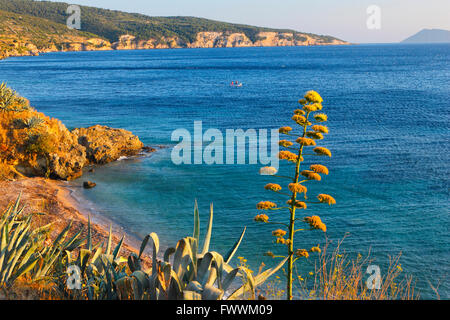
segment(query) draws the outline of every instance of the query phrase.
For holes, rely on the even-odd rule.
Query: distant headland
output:
[[[145,49],[192,48],[241,47],[298,46],[325,45],[345,45],[350,43],[331,36],[305,33],[287,29],[276,29],[228,23],[193,17],[153,17],[135,13],[129,13],[84,6],[79,6],[81,10],[81,30],[70,29],[65,25],[69,15],[66,11],[70,4],[58,2],[23,0],[0,0],[0,59],[10,56],[35,55],[46,52],[65,51],[122,50]]]
[[[438,29],[424,29],[412,36],[402,41],[401,43],[450,43],[450,31],[446,30]]]

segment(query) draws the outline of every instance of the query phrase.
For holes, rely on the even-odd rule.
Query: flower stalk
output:
[[[328,168],[320,164],[312,164],[308,170],[301,170],[305,155],[331,157],[331,151],[324,147],[317,146],[317,141],[323,140],[329,129],[321,124],[329,119],[324,113],[316,114],[314,113],[323,109],[322,104],[323,100],[317,92],[310,91],[305,94],[304,99],[298,100],[301,108],[295,110],[292,119],[302,130],[300,135],[293,134],[291,126],[284,126],[279,129],[279,133],[296,140],[293,142],[286,139],[280,140],[280,146],[286,149],[279,152],[279,158],[295,165],[293,176],[288,178],[292,180],[288,186],[289,194],[280,191],[283,186],[272,183],[267,184],[265,189],[281,195],[287,195],[291,198],[287,201],[288,207],[281,206],[269,201],[260,202],[256,208],[260,210],[289,210],[289,219],[288,223],[273,222],[268,219],[255,218],[255,221],[281,225],[285,226],[286,230],[279,229],[271,232],[276,239],[275,243],[287,246],[287,269],[286,280],[287,284],[286,297],[289,301],[293,299],[293,275],[296,261],[301,258],[309,258],[309,253],[319,252],[318,247],[313,247],[309,250],[295,248],[295,232],[307,230],[303,228],[295,229],[296,222],[302,222],[308,224],[311,230],[320,230],[326,233],[326,226],[318,216],[296,218],[300,210],[307,210],[307,202],[299,201],[299,196],[303,193],[306,201],[308,189],[302,184],[322,180],[321,174],[328,175]],[[327,204],[332,205],[336,203],[335,199],[331,196],[326,194],[319,194],[317,197],[318,201],[308,201],[309,204]],[[287,178],[279,175],[275,172],[269,170],[271,176]],[[312,153],[303,152],[309,147],[313,147]],[[269,169],[264,167],[261,172]],[[272,253],[271,257],[276,257]]]

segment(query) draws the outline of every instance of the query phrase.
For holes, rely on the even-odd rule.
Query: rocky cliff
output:
[[[198,32],[194,42],[187,43],[176,37],[163,37],[159,39],[139,40],[135,37],[131,35],[124,35],[119,38],[119,41],[112,43],[111,48],[117,50],[153,49],[174,48],[212,48],[235,47],[265,47],[288,46],[301,46],[324,45],[345,45],[350,43],[338,39],[322,37],[308,34],[300,33],[261,32],[256,35],[256,41],[252,42],[244,33],[208,32]]]
[[[4,86],[0,86],[0,179],[16,179],[20,177],[48,177],[56,179],[69,180],[82,176],[82,168],[89,164],[103,164],[114,161],[123,156],[129,156],[139,154],[144,146],[140,140],[130,132],[122,129],[115,129],[97,125],[89,128],[81,128],[70,131],[57,119],[51,118],[31,108],[25,99],[18,97],[5,101],[5,97],[9,97],[12,91]]]

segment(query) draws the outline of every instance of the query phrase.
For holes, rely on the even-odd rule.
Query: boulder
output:
[[[121,156],[129,156],[136,155],[141,151],[144,146],[137,136],[134,135],[130,132],[123,129],[118,129],[110,128],[106,126],[97,125],[87,128],[73,129],[72,134],[77,137],[78,142],[81,146],[85,147],[87,160],[92,164],[104,164],[118,160]]]
[[[88,181],[84,181],[83,183],[83,187],[86,189],[90,189],[95,187],[96,185],[96,183],[94,182]]]

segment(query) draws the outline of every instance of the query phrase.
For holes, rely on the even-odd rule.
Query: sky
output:
[[[64,2],[124,11],[141,13],[152,16],[193,16],[228,22],[275,28],[290,29],[304,32],[331,35],[355,43],[387,43],[401,41],[425,28],[433,28],[450,30],[450,0],[280,0],[276,1],[268,0],[120,0],[66,0],[57,2]],[[373,5],[377,6],[377,10],[367,13],[368,8]],[[370,30],[367,25],[368,19],[371,26]]]

